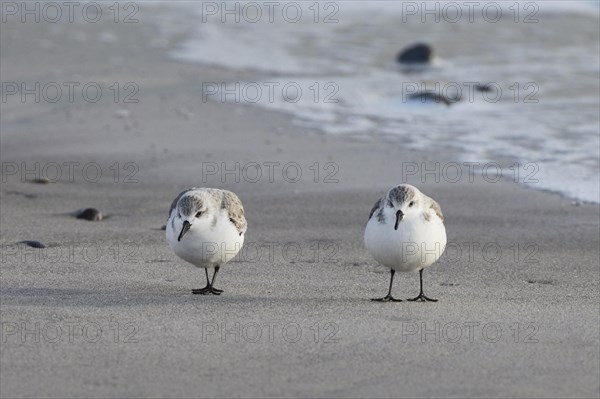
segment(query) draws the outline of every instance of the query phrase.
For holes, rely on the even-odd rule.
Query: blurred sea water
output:
[[[520,168],[519,181],[532,188],[559,192],[568,197],[589,202],[600,203],[600,8],[597,1],[545,1],[416,2],[368,1],[302,2],[180,2],[170,6],[173,13],[186,13],[189,24],[182,24],[180,18],[160,18],[158,24],[165,33],[179,29],[188,38],[170,55],[176,59],[238,70],[255,70],[259,80],[243,82],[203,82],[204,100],[238,102],[289,113],[297,124],[318,129],[326,134],[386,138],[400,146],[428,151],[434,156],[450,149],[459,154],[462,162],[501,162],[510,178],[515,178],[514,167]],[[432,46],[435,58],[429,67],[415,69],[401,68],[395,60],[400,49],[417,42],[423,42]],[[422,91],[431,91],[460,100],[449,105],[429,101],[411,100],[410,95]],[[489,91],[477,90],[478,85],[488,85]]]

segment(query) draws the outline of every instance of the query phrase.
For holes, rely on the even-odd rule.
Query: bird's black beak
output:
[[[178,237],[178,241],[182,241],[181,240],[183,237],[191,227],[191,223],[186,220],[183,222],[183,226],[180,233]]]
[[[400,210],[399,209],[396,213],[396,220],[394,228],[394,230],[397,230],[399,223],[403,218],[404,215],[402,211]]]

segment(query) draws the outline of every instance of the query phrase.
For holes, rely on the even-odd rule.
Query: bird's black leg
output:
[[[206,287],[205,287],[201,289],[193,289],[192,292],[194,294],[208,295],[211,291],[211,284],[209,279],[208,270],[209,269],[205,268],[206,278],[207,283]]]
[[[211,281],[209,278],[208,270],[206,267],[205,270],[207,283],[206,287],[205,287],[201,289],[193,289],[192,292],[194,294],[208,295],[209,294],[219,295],[224,291],[219,289],[214,288],[214,283],[218,272],[220,267],[216,265],[215,270]]]
[[[373,298],[372,301],[385,302],[402,302],[400,301],[402,300],[393,298],[391,294],[393,282],[395,271],[394,269],[391,269],[391,275],[389,289],[388,294],[386,297],[380,298]]]
[[[219,289],[214,288],[214,284],[216,277],[217,274],[220,268],[220,266],[215,266],[215,268],[211,283],[210,284],[210,292],[215,295],[219,295],[224,291]]]
[[[416,297],[411,299],[408,299],[408,301],[420,301],[425,302],[427,301],[436,302],[439,300],[430,298],[424,295],[423,288],[423,269],[421,269],[420,272],[420,292],[419,296]]]

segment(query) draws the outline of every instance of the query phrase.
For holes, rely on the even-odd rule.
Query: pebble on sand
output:
[[[24,240],[17,243],[20,244],[24,244],[30,247],[37,248],[46,248],[46,246],[42,243],[38,241],[32,240]]]
[[[423,103],[442,103],[448,106],[460,100],[458,99],[452,99],[443,95],[433,92],[426,91],[424,92],[409,94],[408,98],[409,100],[420,101]]]
[[[94,208],[86,208],[77,212],[76,217],[76,218],[91,221],[100,221],[104,218],[103,217],[102,213],[98,210]]]
[[[397,57],[397,61],[401,63],[408,64],[425,64],[430,63],[432,56],[433,52],[432,48],[428,45],[423,43],[417,43],[404,49]]]
[[[50,181],[48,179],[44,178],[36,178],[38,179],[26,180],[30,183],[41,184],[49,184]]]
[[[486,84],[477,84],[475,87],[476,90],[480,92],[489,92],[493,90],[493,88],[492,84],[488,83],[484,83]]]

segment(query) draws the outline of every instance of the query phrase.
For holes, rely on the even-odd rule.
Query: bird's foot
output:
[[[194,294],[207,295],[210,293],[211,289],[211,287],[207,285],[207,286],[201,289],[192,289],[192,293]]]
[[[422,293],[420,293],[419,296],[415,297],[416,298],[407,299],[407,301],[416,301],[425,302],[429,301],[432,302],[436,302],[439,300],[437,299],[433,299],[426,296]]]
[[[224,290],[217,289],[210,286],[207,286],[201,289],[192,289],[192,294],[209,295],[207,294],[220,295],[223,291]]]
[[[403,300],[394,298],[390,295],[385,296],[387,297],[379,298],[375,298],[371,299],[372,301],[379,302],[400,302]]]

